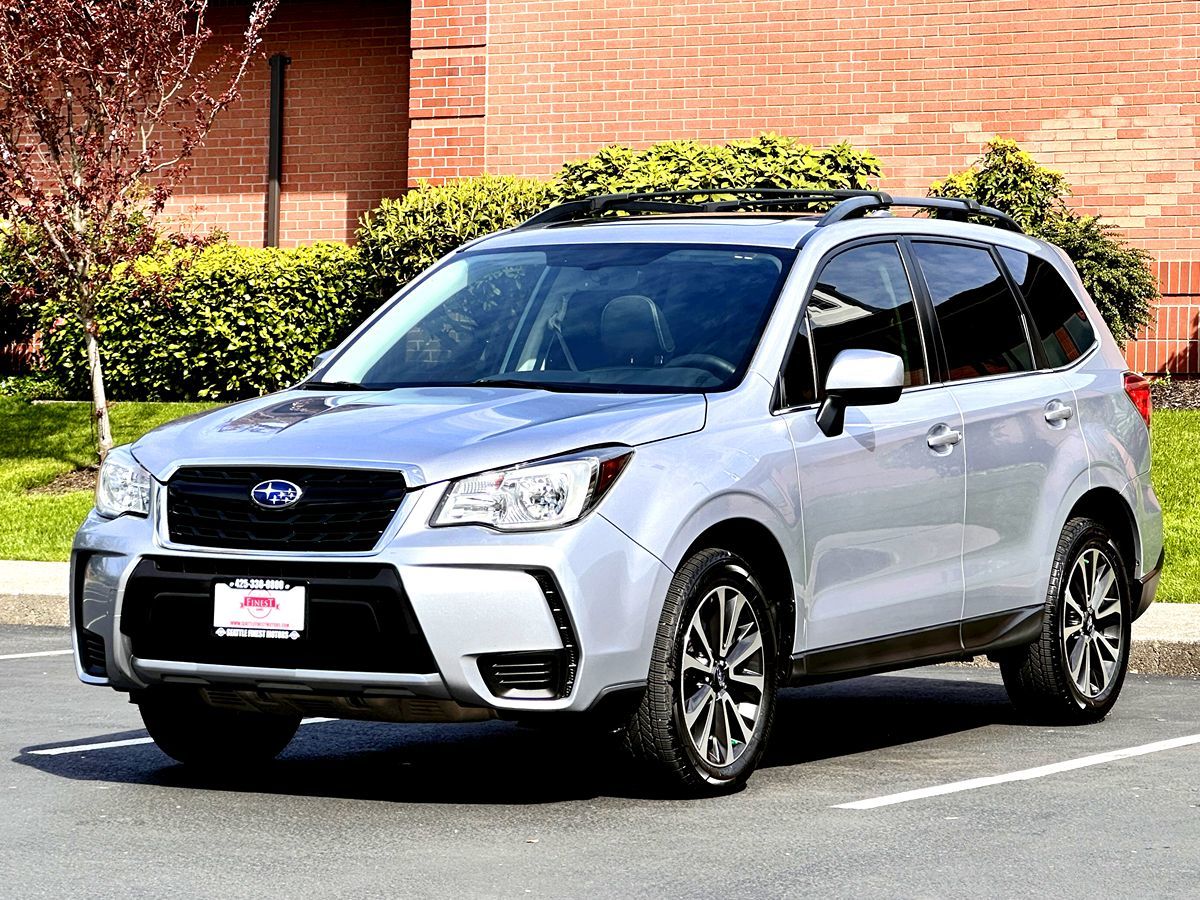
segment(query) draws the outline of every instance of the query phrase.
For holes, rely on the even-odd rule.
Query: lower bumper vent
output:
[[[563,679],[565,672],[563,650],[528,653],[505,653],[484,655],[479,658],[480,671],[490,692],[497,697],[516,699],[551,699],[561,696],[563,692]]]
[[[81,663],[85,674],[94,677],[103,678],[107,677],[105,641],[102,637],[86,629],[81,629],[80,634],[81,638],[80,647]]]

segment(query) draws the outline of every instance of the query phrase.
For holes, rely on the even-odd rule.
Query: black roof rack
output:
[[[560,203],[532,216],[516,228],[535,228],[592,218],[614,211],[641,213],[716,213],[767,207],[771,209],[810,207],[820,203],[836,203],[816,223],[817,228],[895,208],[930,209],[945,218],[966,222],[972,216],[990,219],[997,227],[1021,233],[1021,227],[1005,213],[967,198],[928,197],[924,198],[894,197],[884,191],[862,190],[822,190],[767,188],[705,188],[601,195]],[[723,198],[695,202],[699,197],[718,197]],[[694,202],[681,202],[692,197]]]
[[[843,201],[823,215],[817,223],[817,228],[850,219],[859,218],[871,212],[895,208],[908,208],[932,210],[938,212],[940,217],[965,222],[972,216],[990,219],[994,225],[1003,229],[1023,233],[1023,229],[1008,215],[997,209],[979,204],[976,200],[969,198],[931,197],[920,198],[906,197],[888,198],[886,202],[872,202],[869,197],[859,197]]]
[[[882,191],[789,189],[773,188],[704,188],[691,190],[672,190],[601,195],[560,203],[536,214],[517,227],[532,228],[596,217],[610,211],[676,213],[727,212],[753,208],[757,206],[784,207],[799,206],[810,207],[815,204],[845,201],[852,198],[868,199],[875,203],[889,204],[891,197]],[[679,202],[685,198],[720,197],[725,198],[700,202]]]

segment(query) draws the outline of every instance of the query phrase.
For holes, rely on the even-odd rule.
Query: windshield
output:
[[[780,287],[791,254],[785,251],[692,245],[589,244],[560,247],[465,253],[433,273],[385,311],[312,384],[358,386],[381,389],[410,386],[496,384],[564,390],[639,392],[711,391],[731,387],[739,381]]]

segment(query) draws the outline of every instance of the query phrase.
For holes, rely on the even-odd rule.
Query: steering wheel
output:
[[[734,364],[723,358],[709,353],[692,353],[677,357],[669,361],[664,367],[691,367],[703,369],[723,380],[735,374],[736,368]]]

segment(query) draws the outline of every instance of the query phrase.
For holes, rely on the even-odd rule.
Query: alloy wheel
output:
[[[684,726],[696,751],[710,765],[721,768],[733,764],[746,749],[754,734],[763,704],[765,683],[765,655],[761,627],[752,605],[741,591],[731,586],[718,586],[705,595],[696,608],[683,639],[683,651],[679,677]]]
[[[1070,676],[1080,694],[1090,700],[1101,697],[1112,684],[1120,669],[1122,652],[1123,626],[1121,598],[1116,569],[1111,558],[1099,548],[1092,547],[1085,550],[1076,560],[1065,585],[1061,633],[1064,656]]]

